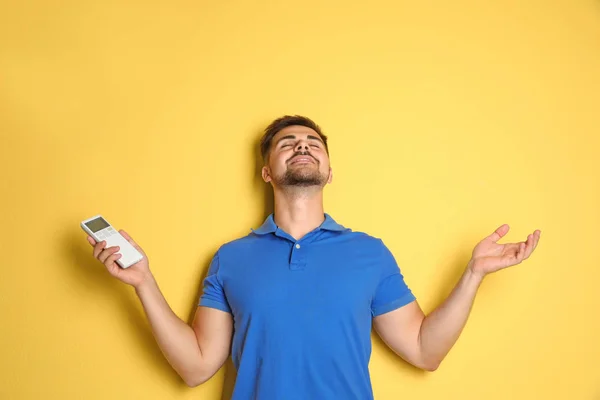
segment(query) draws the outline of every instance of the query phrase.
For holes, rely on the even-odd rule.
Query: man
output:
[[[391,349],[409,363],[429,371],[436,370],[457,339],[467,320],[478,287],[486,274],[520,263],[531,255],[542,233],[538,229],[523,242],[504,244],[496,243],[510,230],[506,224],[477,244],[461,279],[447,299],[426,317],[406,283],[392,254],[380,239],[345,228],[323,211],[323,187],[332,180],[326,136],[312,120],[301,116],[285,116],[272,122],[265,131],[261,144],[263,159],[262,177],[274,189],[274,211],[259,228],[245,236],[221,246],[212,260],[194,320],[191,327],[174,314],[162,295],[150,271],[147,258],[124,270],[116,264],[119,247],[104,248],[105,242],[96,243],[88,236],[95,257],[102,262],[113,276],[134,287],[142,303],[157,341],[167,360],[189,386],[199,385],[215,374],[231,354],[237,373],[233,400],[328,399],[373,399],[368,369],[371,347],[370,334],[372,326]],[[122,234],[144,255],[143,250],[121,229]]]

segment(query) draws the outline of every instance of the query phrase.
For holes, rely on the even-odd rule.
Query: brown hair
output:
[[[329,154],[327,142],[327,137],[322,132],[320,127],[312,120],[306,117],[298,115],[290,116],[289,114],[272,121],[265,130],[260,142],[260,146],[262,158],[265,163],[269,154],[273,137],[281,130],[289,126],[298,125],[310,128],[317,132],[324,143],[327,154]]]

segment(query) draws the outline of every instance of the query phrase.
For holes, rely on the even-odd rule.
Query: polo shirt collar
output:
[[[255,233],[259,235],[263,235],[276,232],[278,228],[275,222],[273,213],[271,213],[260,227],[256,229],[250,229]],[[325,213],[325,221],[316,229],[322,229],[332,231],[345,231],[349,229],[337,223],[329,214]]]

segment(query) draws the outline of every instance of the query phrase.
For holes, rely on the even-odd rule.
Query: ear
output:
[[[333,176],[333,172],[331,166],[329,169],[329,175],[327,183],[330,184],[332,182]]]
[[[261,174],[264,181],[268,183],[269,182],[272,180],[268,166],[263,166],[261,170]]]

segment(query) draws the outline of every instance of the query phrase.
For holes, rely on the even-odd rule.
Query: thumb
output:
[[[498,228],[490,235],[488,237],[491,241],[495,243],[496,242],[501,238],[506,235],[510,228],[508,224],[503,224]]]

